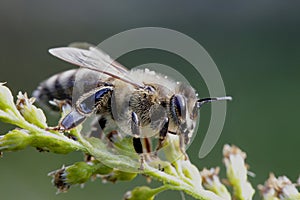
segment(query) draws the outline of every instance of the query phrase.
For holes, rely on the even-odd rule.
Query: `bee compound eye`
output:
[[[178,124],[180,124],[180,121],[186,119],[186,102],[183,96],[181,95],[175,94],[177,95],[173,95],[170,102],[171,106],[170,104],[171,113],[173,117]]]

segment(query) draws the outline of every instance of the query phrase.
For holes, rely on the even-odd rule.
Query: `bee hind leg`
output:
[[[61,121],[58,126],[54,127],[48,127],[47,130],[51,130],[60,131],[62,132],[67,131],[73,128],[74,128],[83,122],[86,118],[87,117],[81,114],[77,111],[74,109],[64,117]]]

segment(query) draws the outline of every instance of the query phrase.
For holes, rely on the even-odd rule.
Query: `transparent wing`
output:
[[[102,51],[94,47],[90,47],[89,50],[82,49],[71,47],[62,47],[58,48],[49,49],[49,52],[56,57],[73,64],[84,68],[99,72],[118,79],[131,84],[138,87],[142,87],[143,84],[133,80],[128,76],[128,70],[123,66],[114,60],[108,55]]]

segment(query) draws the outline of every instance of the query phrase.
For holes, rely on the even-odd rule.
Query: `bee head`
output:
[[[230,100],[233,98],[229,97],[222,97],[208,98],[198,99],[196,94],[194,90],[191,88],[184,87],[186,88],[184,88],[180,87],[184,90],[179,90],[178,93],[173,95],[170,100],[170,107],[169,105],[171,116],[176,127],[175,133],[183,134],[183,135],[185,139],[185,144],[187,144],[192,136],[198,119],[198,112],[202,105],[211,102],[215,101]]]
[[[192,103],[192,99],[187,99],[184,95],[180,94],[175,94],[171,97],[170,102],[170,110],[171,116],[176,128],[175,132],[184,135],[186,145],[189,141],[189,139],[192,135],[196,126],[197,121],[198,117],[198,111],[199,110],[195,109],[196,102]]]

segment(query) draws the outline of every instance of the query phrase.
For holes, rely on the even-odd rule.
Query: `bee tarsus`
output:
[[[80,113],[75,109],[74,109],[64,117],[61,121],[58,126],[60,128],[57,130],[62,131],[66,131],[76,127],[77,126],[83,122],[87,117],[88,116],[85,116]]]

